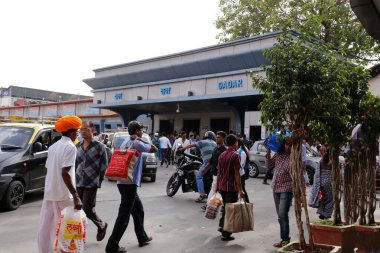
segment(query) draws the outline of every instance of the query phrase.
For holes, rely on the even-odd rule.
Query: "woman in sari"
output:
[[[315,170],[314,182],[311,194],[309,205],[315,208],[318,208],[317,213],[320,219],[322,220],[331,218],[333,211],[333,207],[334,203],[333,199],[331,182],[332,172],[332,165],[331,161],[329,157],[329,152],[326,152],[321,159],[319,165],[319,169]],[[322,198],[319,197],[321,192]]]

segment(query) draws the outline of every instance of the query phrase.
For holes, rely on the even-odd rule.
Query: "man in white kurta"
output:
[[[60,124],[56,125],[57,131],[62,132],[62,138],[48,149],[48,157],[45,165],[46,169],[45,191],[40,216],[40,222],[38,232],[38,245],[40,253],[52,253],[55,239],[56,226],[62,210],[68,206],[73,206],[79,210],[83,207],[75,188],[75,163],[77,150],[73,142],[77,136],[77,128],[80,127],[77,119],[75,119],[76,124],[65,124],[63,128]],[[69,122],[72,122],[72,118],[68,118]]]

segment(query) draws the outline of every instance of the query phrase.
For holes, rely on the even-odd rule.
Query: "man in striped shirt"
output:
[[[219,157],[217,168],[217,190],[222,196],[224,205],[228,203],[234,203],[238,201],[238,197],[244,198],[244,193],[241,186],[240,167],[240,157],[236,150],[238,147],[238,141],[236,135],[231,134],[226,137],[226,141],[227,149]],[[221,240],[225,241],[234,240],[234,237],[230,236],[233,234],[223,230],[225,212],[223,207],[221,213],[221,218],[219,222],[219,227],[218,231],[221,232],[222,236]]]
[[[204,188],[203,177],[206,173],[208,169],[207,165],[210,160],[212,156],[212,154],[217,145],[215,141],[216,140],[214,132],[210,131],[207,131],[204,136],[204,140],[198,141],[197,143],[188,145],[182,148],[181,151],[185,151],[186,149],[194,147],[198,147],[201,151],[203,162],[201,166],[196,175],[197,187],[200,194],[199,198],[194,201],[198,202],[201,202],[208,197],[207,196],[207,195]]]
[[[274,173],[271,186],[273,191],[274,200],[280,226],[280,231],[281,241],[272,245],[275,247],[281,247],[289,243],[290,239],[289,234],[289,215],[288,215],[293,195],[292,190],[292,181],[290,171],[290,156],[291,146],[288,138],[284,142],[285,147],[284,151],[276,153],[271,159],[270,156],[271,150],[267,149],[266,159],[267,157],[268,168],[272,168],[274,165]]]

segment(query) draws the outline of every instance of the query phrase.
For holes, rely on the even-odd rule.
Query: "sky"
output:
[[[92,95],[91,88],[81,80],[94,77],[93,69],[126,63],[217,44],[216,36],[219,32],[215,27],[215,21],[219,13],[218,0],[102,0],[67,0],[63,1],[43,0],[13,0],[11,1],[0,1],[0,87],[7,87],[11,85],[84,95]]]

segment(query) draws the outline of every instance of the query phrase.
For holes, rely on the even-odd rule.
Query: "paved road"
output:
[[[134,234],[132,220],[121,242],[121,246],[126,246],[129,252],[163,252],[167,253],[214,252],[222,253],[227,252],[241,253],[246,252],[276,252],[271,244],[279,239],[279,227],[276,217],[272,195],[271,188],[261,184],[261,178],[247,180],[247,187],[249,196],[254,203],[255,231],[235,234],[235,241],[226,242],[220,241],[220,235],[217,231],[217,220],[207,220],[200,208],[201,204],[196,203],[192,200],[198,197],[196,193],[183,193],[179,191],[173,198],[167,197],[165,192],[166,184],[174,168],[159,168],[156,183],[144,182],[139,192],[145,208],[145,225],[147,233],[153,236],[152,244],[139,249],[137,240]],[[36,242],[36,232],[43,195],[39,193],[27,196],[25,203],[17,211],[0,213],[0,253],[38,252]],[[109,228],[105,240],[101,242],[96,242],[96,228],[91,222],[88,227],[88,238],[86,246],[86,252],[94,253],[103,252],[109,235],[117,215],[119,200],[119,194],[115,183],[105,181],[98,193],[97,211],[100,217],[109,223]],[[290,212],[292,238],[296,239],[296,228],[293,208]],[[315,210],[311,208],[310,213],[312,221],[317,218]]]

